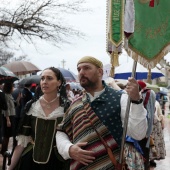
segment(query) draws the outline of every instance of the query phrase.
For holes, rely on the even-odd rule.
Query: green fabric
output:
[[[27,147],[23,149],[25,150],[22,152],[22,156],[23,156],[28,152],[33,149],[33,144],[32,143],[28,143]]]
[[[21,135],[30,136],[32,131],[31,123],[29,123],[33,121],[35,125],[35,119],[32,119],[32,116],[28,115],[26,115],[22,118],[24,119],[21,119],[21,121],[19,125],[19,128],[18,135]]]
[[[123,22],[123,17],[124,17],[122,12],[124,11],[124,1],[116,0],[111,0],[111,12],[110,25],[111,29],[109,30],[111,30],[110,37],[111,42],[116,46],[119,46],[122,41],[123,37],[123,28],[122,30],[123,26],[122,24]]]
[[[134,34],[130,37],[129,42],[129,47],[139,55],[148,60],[151,61],[157,58],[160,59],[163,57],[163,54],[160,54],[165,47],[170,44],[170,0],[160,0],[158,4],[156,2],[154,6],[155,7],[149,7],[149,2],[147,3],[143,3],[139,0],[134,0],[135,6],[135,30]]]

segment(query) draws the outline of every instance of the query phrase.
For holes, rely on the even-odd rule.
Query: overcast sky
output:
[[[21,48],[15,55],[21,55],[26,54],[32,63],[36,64],[40,69],[44,69],[47,67],[52,66],[59,67],[63,67],[62,63],[63,59],[65,61],[64,68],[73,71],[77,75],[76,65],[78,60],[82,57],[88,55],[96,57],[102,61],[104,65],[110,63],[110,56],[106,52],[106,0],[87,0],[87,7],[92,10],[92,12],[88,12],[77,15],[73,17],[70,16],[67,18],[69,23],[74,26],[81,31],[86,34],[85,39],[74,38],[71,45],[64,45],[60,48],[55,47],[43,41],[37,41],[37,48],[39,49],[37,52],[33,45],[24,43],[20,44]],[[130,60],[125,53],[120,57],[119,62],[120,64],[126,62]]]
[[[72,70],[75,73],[77,73],[76,68],[76,64],[79,59],[84,56],[89,55],[96,57],[102,61],[104,65],[110,63],[110,58],[106,51],[106,1],[102,0],[98,1],[99,0],[87,0],[87,6],[92,12],[86,12],[76,16],[72,17],[68,17],[68,22],[87,35],[86,36],[85,39],[74,38],[71,45],[64,45],[60,48],[55,47],[42,41],[38,41],[37,48],[39,48],[38,52],[33,45],[24,43],[20,43],[21,49],[15,54],[18,55],[26,54],[32,63],[36,65],[41,69],[51,66],[59,67],[63,67],[62,61],[65,60],[64,68]]]

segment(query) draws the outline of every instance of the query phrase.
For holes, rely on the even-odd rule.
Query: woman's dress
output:
[[[39,100],[32,104],[32,105],[28,112],[25,116],[20,126],[19,131],[19,135],[17,136],[18,144],[19,145],[20,144],[25,147],[18,165],[16,169],[23,170],[54,170],[58,169],[60,170],[65,169],[65,163],[60,160],[56,155],[55,149],[56,149],[55,139],[56,129],[58,124],[62,119],[64,113],[64,109],[63,107],[59,107],[55,109],[52,113],[47,116],[45,114],[40,104]]]
[[[155,154],[154,150],[150,149],[150,160],[156,160],[165,159],[166,152],[165,147],[164,137],[162,125],[163,121],[163,116],[161,110],[160,104],[156,101],[155,109],[156,107],[155,112],[153,126],[152,134],[151,135],[154,140],[155,150],[156,150],[156,154]]]

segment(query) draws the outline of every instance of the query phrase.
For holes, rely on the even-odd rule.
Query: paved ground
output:
[[[157,167],[156,168],[152,168],[149,170],[170,170],[170,114],[169,117],[167,114],[166,116],[165,121],[164,136],[166,148],[166,159],[158,161],[156,161],[157,165]],[[2,155],[0,155],[0,170],[2,170]]]
[[[153,170],[170,170],[170,116],[166,115],[165,124],[164,132],[164,136],[166,148],[166,159],[158,161],[156,161],[157,165],[157,167],[152,169]]]

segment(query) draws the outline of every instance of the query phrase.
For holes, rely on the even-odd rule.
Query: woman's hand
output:
[[[11,127],[11,122],[8,116],[7,118],[7,127]]]

